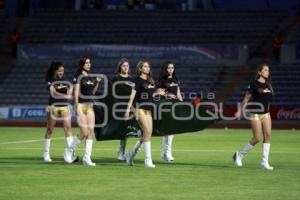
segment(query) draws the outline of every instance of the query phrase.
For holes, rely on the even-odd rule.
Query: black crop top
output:
[[[112,78],[112,82],[121,81],[133,83],[134,81],[132,77],[131,76],[125,77],[124,77],[120,75],[117,75]]]
[[[130,95],[131,94],[127,92],[129,91],[127,90],[124,91],[124,87],[128,86],[129,87],[133,87],[134,85],[134,81],[132,77],[131,76],[127,77],[123,77],[119,75],[112,77],[112,82],[114,83],[119,81],[121,82],[120,84],[116,84],[114,88],[113,87],[114,91],[115,89],[114,94],[119,95],[115,97],[115,98],[120,101],[124,101],[128,102],[129,97]],[[128,97],[128,98],[124,98],[120,99],[116,98],[119,96],[124,96]]]
[[[172,94],[176,96],[177,98],[177,91],[179,86],[179,82],[176,77],[171,77],[173,78],[166,78],[162,79],[158,82],[157,87],[160,88],[166,89],[167,92]]]
[[[155,84],[151,84],[150,81],[137,77],[135,81],[135,85],[134,89],[136,90],[135,100],[135,104],[148,103],[154,102],[153,101],[153,94],[155,91]],[[138,107],[147,110],[152,110],[150,106],[143,105]]]
[[[93,93],[93,90],[96,85],[96,77],[94,77],[86,76],[81,73],[76,73],[73,80],[73,84],[80,84],[80,89],[79,99],[79,103],[91,103],[94,101],[92,100],[94,95]],[[80,83],[78,81],[80,75],[82,75],[80,81]]]
[[[64,78],[54,78],[47,82],[47,88],[49,91],[50,93],[50,87],[53,86],[56,91],[63,94],[67,94],[68,90],[69,88],[70,90],[70,84],[67,84],[68,80],[67,82]],[[50,94],[48,102],[48,105],[50,105],[54,104],[56,106],[66,106],[68,99],[66,99],[60,96],[61,97],[54,97]],[[60,103],[62,104],[59,104]]]
[[[263,106],[263,110],[262,112],[252,111],[251,113],[263,114],[269,112],[269,105],[271,101],[273,96],[271,90],[266,83],[262,83],[256,80],[250,83],[247,90],[251,93],[252,97],[252,101],[251,102],[255,103],[259,103]],[[261,106],[249,105],[248,108],[253,109],[259,109],[260,107]]]

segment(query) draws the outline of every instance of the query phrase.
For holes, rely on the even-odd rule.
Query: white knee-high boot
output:
[[[137,154],[141,148],[143,143],[143,142],[139,140],[140,141],[137,141],[133,148],[127,153],[124,156],[126,160],[126,163],[131,166],[133,165],[133,160],[134,158]]]
[[[163,137],[163,144],[162,153],[161,155],[163,160],[167,161],[168,162],[173,161],[175,160],[173,156],[172,155],[172,144],[174,136],[175,135],[168,135]]]
[[[271,170],[275,169],[273,167],[269,165],[269,157],[270,147],[270,143],[263,143],[262,153],[262,157],[261,166],[263,169]]]
[[[44,153],[43,158],[45,162],[52,162],[52,160],[50,156],[50,151],[51,139],[49,138],[45,138],[44,145]]]
[[[240,149],[240,150],[235,153],[233,157],[235,165],[238,167],[242,167],[242,160],[243,158],[254,146],[250,144],[249,140],[244,146],[244,147]]]
[[[149,168],[155,168],[155,166],[152,161],[151,150],[151,142],[149,141],[145,142],[144,142],[145,158],[145,166]]]
[[[72,136],[68,136],[66,137],[67,147],[70,148],[73,142],[73,138],[75,137]]]
[[[96,166],[96,163],[92,162],[91,160],[91,156],[92,150],[93,140],[91,139],[86,139],[86,144],[84,156],[82,162],[83,160],[83,164],[89,166]]]
[[[125,155],[125,150],[127,142],[127,138],[123,138],[125,139],[121,139],[120,142],[119,148],[118,155],[117,159],[121,161],[122,161],[126,160]]]
[[[73,136],[74,137],[70,136],[71,137],[66,137],[67,142],[68,146],[65,150],[64,153],[64,158],[65,162],[70,163],[77,162],[79,160],[75,153],[75,149],[77,148],[81,141],[77,138],[79,137]]]

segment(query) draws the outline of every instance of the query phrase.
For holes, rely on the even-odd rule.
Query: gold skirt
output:
[[[266,118],[271,118],[269,111],[268,113],[261,114],[251,113],[250,114],[250,120],[262,120]]]
[[[89,113],[94,111],[93,108],[93,104],[84,104],[80,103],[78,104],[78,108],[83,114],[87,115]]]
[[[56,117],[62,117],[63,113],[70,113],[70,109],[69,106],[57,106],[49,105],[47,108],[47,112]]]
[[[135,115],[137,119],[142,115],[151,116],[152,116],[152,112],[149,110],[147,110],[139,108],[140,109],[136,109],[135,111]]]

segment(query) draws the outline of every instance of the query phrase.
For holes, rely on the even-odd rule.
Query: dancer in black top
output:
[[[129,60],[125,58],[122,58],[118,63],[116,73],[117,71],[117,75],[112,78],[113,85],[114,84],[116,84],[115,88],[115,92],[118,91],[117,87],[123,84],[127,85],[131,87],[134,85],[134,81],[130,73],[130,69]],[[117,159],[121,161],[125,161],[126,160],[125,155],[125,150],[127,142],[127,138],[125,137],[120,140],[120,142],[119,149]],[[119,99],[116,97],[114,98],[118,99],[118,102],[128,102],[128,99]],[[123,114],[121,113],[122,117],[124,114],[123,112]],[[135,135],[138,133],[134,133]],[[125,110],[127,107],[126,105]],[[139,131],[138,131],[139,133],[141,132]],[[120,94],[115,94],[118,95]]]
[[[144,144],[145,152],[145,166],[151,168],[156,168],[152,161],[151,152],[151,137],[153,129],[152,108],[154,108],[150,105],[153,101],[153,97],[159,93],[155,93],[156,86],[154,80],[153,80],[149,62],[141,60],[137,65],[137,76],[135,82],[135,86],[132,90],[132,92],[129,100],[127,109],[125,114],[125,118],[128,118],[133,104],[135,107],[135,116],[143,133],[143,137],[137,142],[132,150],[125,154],[126,161],[128,165],[133,165],[133,160],[135,156],[139,150],[142,144]]]
[[[73,80],[74,88],[74,106],[76,111],[77,119],[78,124],[80,129],[80,133],[79,136],[75,137],[71,148],[67,149],[66,152],[67,156],[67,160],[70,161],[69,156],[79,144],[81,140],[86,139],[86,143],[85,152],[82,160],[84,165],[91,166],[97,165],[91,161],[91,156],[93,140],[95,121],[95,114],[93,108],[93,98],[98,88],[100,82],[102,78],[98,76],[94,77],[90,76],[91,64],[91,59],[88,57],[84,57],[79,60],[79,66]]]
[[[269,113],[269,105],[274,93],[271,83],[269,68],[267,64],[261,64],[258,68],[256,72],[256,76],[254,81],[250,83],[247,91],[242,103],[239,108],[235,115],[236,118],[240,119],[242,115],[243,110],[252,96],[252,101],[249,107],[252,111],[250,111],[250,120],[253,133],[253,137],[246,143],[244,147],[235,153],[233,157],[235,165],[242,168],[242,159],[253,147],[255,145],[259,142],[262,133],[264,138],[263,143],[263,150],[262,154],[261,167],[268,170],[273,170],[273,167],[269,165],[269,156],[271,137],[271,117]]]
[[[120,59],[117,65],[116,73],[118,74],[112,78],[112,82],[121,81],[134,83],[132,82],[134,81],[131,75],[130,69],[129,60],[125,58],[121,58],[123,59]]]
[[[184,100],[182,98],[182,96],[180,90],[179,83],[178,79],[177,79],[174,65],[171,61],[167,61],[162,68],[157,85],[158,89],[164,91],[167,97],[178,99],[180,101]],[[174,158],[172,154],[172,143],[174,136],[175,135],[168,135],[163,137],[163,145],[162,152],[161,156],[163,160],[168,161],[166,162],[174,161]]]
[[[69,101],[72,97],[73,86],[64,78],[64,65],[60,62],[52,62],[46,74],[47,88],[50,94],[49,101],[47,109],[47,130],[45,136],[44,155],[43,157],[45,162],[52,162],[50,154],[50,148],[51,138],[56,122],[58,119],[62,120],[65,133],[66,140],[67,142],[67,146],[70,147],[73,141],[71,126],[71,115],[69,105]],[[76,157],[75,155],[72,155],[71,159],[75,162]]]

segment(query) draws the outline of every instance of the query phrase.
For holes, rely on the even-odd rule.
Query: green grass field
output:
[[[250,138],[251,130],[228,129],[208,129],[198,133],[177,135],[174,139],[173,152],[176,159],[174,163],[165,163],[160,158],[162,138],[157,137],[153,139],[152,146],[153,161],[157,165],[155,169],[144,168],[143,160],[144,152],[140,152],[136,158],[134,167],[130,167],[123,163],[116,160],[118,141],[94,142],[92,159],[98,164],[93,168],[83,166],[81,162],[74,164],[65,164],[62,157],[65,142],[63,135],[63,130],[59,128],[55,130],[52,142],[51,154],[54,162],[47,164],[42,161],[44,128],[0,128],[0,200],[39,199],[59,200],[64,199],[127,199],[131,200],[140,199],[144,200],[177,199],[209,199],[213,200],[218,199],[222,200],[233,199],[237,200],[250,199],[295,200],[300,198],[300,131],[284,130],[273,130],[270,162],[274,167],[275,171],[265,171],[260,168],[261,150],[261,145],[257,145],[254,150],[250,152],[244,160],[244,168],[237,168],[233,166],[232,157],[234,151],[241,147]],[[81,144],[78,153],[81,159],[85,145]],[[128,148],[132,146],[137,139],[133,138],[128,141]],[[79,132],[75,128],[74,133]]]

